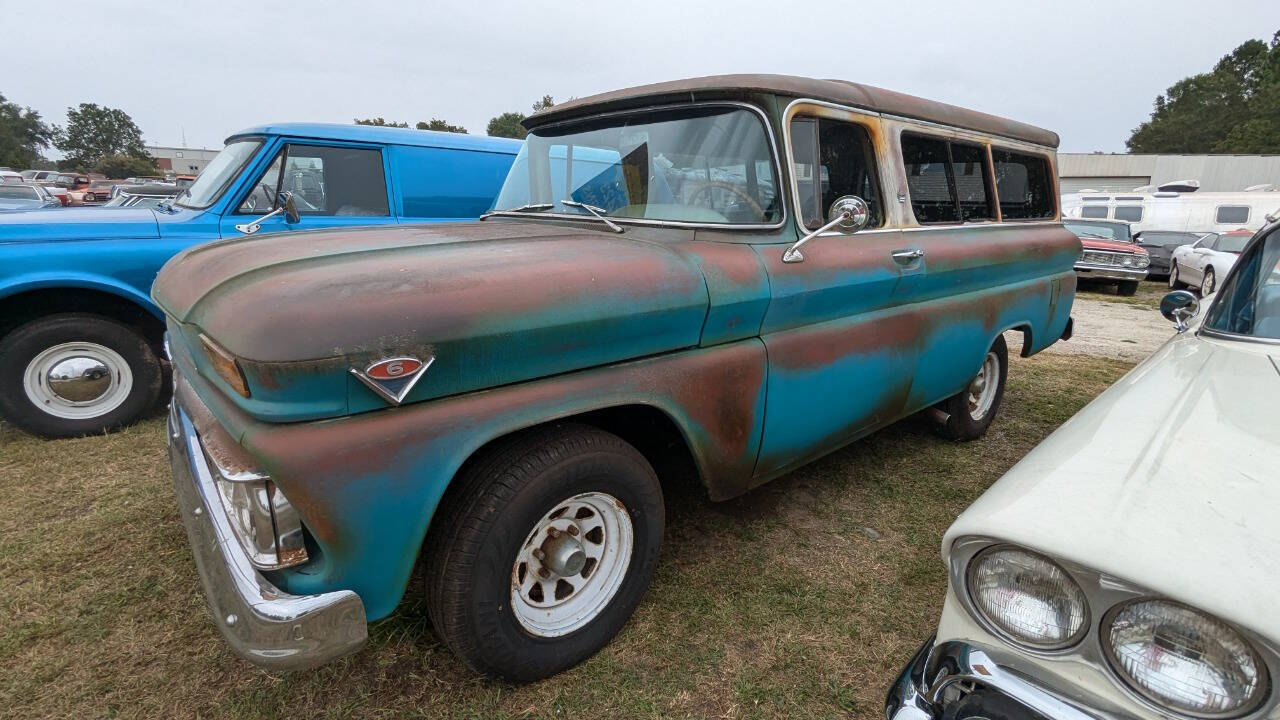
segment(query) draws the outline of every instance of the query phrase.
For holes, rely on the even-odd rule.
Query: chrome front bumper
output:
[[[168,434],[169,453],[176,495],[203,586],[206,601],[218,627],[235,654],[252,663],[271,670],[302,670],[359,650],[368,638],[363,604],[356,593],[344,590],[308,596],[291,595],[277,588],[253,567],[231,528],[192,421],[176,401],[170,406]]]
[[[1126,268],[1118,266],[1108,266],[1077,263],[1074,268],[1080,278],[1087,279],[1132,280],[1144,280],[1148,274],[1148,268]]]
[[[958,683],[985,687],[1005,695],[1031,711],[1051,720],[1103,720],[1112,716],[1091,713],[1036,685],[1021,675],[1000,666],[980,648],[963,642],[945,642],[935,647],[934,638],[930,638],[906,666],[889,691],[886,701],[886,720],[938,720],[944,716],[944,698],[947,690]]]

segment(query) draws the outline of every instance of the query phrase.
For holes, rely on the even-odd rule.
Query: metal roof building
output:
[[[1127,191],[1149,184],[1157,185],[1182,180],[1199,180],[1201,191],[1220,192],[1237,192],[1254,185],[1269,184],[1280,186],[1280,155],[1182,155],[1058,153],[1060,189],[1063,194],[1089,189],[1108,192]]]

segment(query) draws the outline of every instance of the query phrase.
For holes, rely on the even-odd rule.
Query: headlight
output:
[[[1131,256],[1124,256],[1121,261],[1122,265],[1127,266],[1133,266],[1135,263],[1135,259]]]
[[[1149,266],[1150,262],[1149,256],[1143,255],[1138,255],[1136,258],[1136,267],[1141,268],[1145,268]]]
[[[1180,604],[1169,601],[1147,599],[1132,601],[1116,611],[1102,629],[1103,642],[1113,668],[1134,689],[1159,705],[1177,711],[1215,717],[1242,715],[1258,706],[1265,697],[1267,684],[1264,667],[1258,655],[1241,635],[1219,620]]]
[[[971,563],[967,579],[969,595],[978,612],[994,627],[1013,641],[1042,650],[1058,649],[1076,644],[1088,629],[1088,608],[1086,599],[1078,584],[1059,566],[1043,556],[1016,548],[997,547],[982,552]]]

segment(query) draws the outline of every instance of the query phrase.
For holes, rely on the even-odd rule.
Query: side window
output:
[[[1047,158],[992,148],[997,197],[999,201],[1002,218],[1006,220],[1050,218],[1056,213],[1053,195],[1053,185]]]
[[[799,195],[797,199],[803,225],[813,230],[826,223],[829,209],[836,200],[847,195],[857,195],[867,202],[870,212],[869,228],[882,226],[884,214],[879,192],[874,153],[868,133],[861,125],[833,120],[801,117],[791,120],[791,135],[794,153],[793,164]]]
[[[274,199],[280,191],[292,192],[297,209],[301,215],[332,216],[389,216],[389,210],[381,151],[359,148],[314,146],[289,144],[284,148],[241,204],[239,211],[243,213],[265,212],[274,206]]]
[[[474,218],[490,209],[512,165],[513,158],[511,154],[430,147],[395,146],[389,149],[403,204],[402,215],[415,218]],[[528,173],[527,167],[521,166],[512,172]],[[526,197],[519,204],[530,202]]]
[[[986,149],[980,146],[903,134],[902,139],[904,161],[913,210],[918,222],[925,223],[963,222],[994,219],[994,212],[991,200]]]
[[[1108,217],[1108,206],[1083,206],[1081,209],[1081,218],[1104,219]]]
[[[1250,211],[1249,206],[1219,206],[1216,212],[1216,222],[1219,224],[1243,224],[1248,222]]]
[[[1215,234],[1210,234],[1203,238],[1195,244],[1194,248],[1211,250],[1213,249],[1219,236]]]
[[[1143,206],[1116,206],[1114,212],[1114,219],[1132,222],[1140,222],[1143,217]]]

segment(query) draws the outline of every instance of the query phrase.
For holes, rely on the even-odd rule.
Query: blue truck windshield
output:
[[[248,139],[228,143],[220,153],[209,163],[190,187],[181,202],[175,203],[181,206],[194,209],[203,209],[209,207],[221,194],[261,145],[261,141],[256,139]]]

